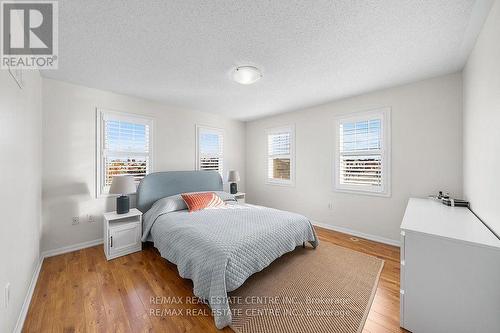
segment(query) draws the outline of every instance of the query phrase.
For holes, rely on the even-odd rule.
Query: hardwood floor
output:
[[[153,304],[151,297],[158,296],[172,296],[187,297],[192,296],[192,282],[179,277],[176,266],[163,259],[151,245],[146,245],[143,251],[109,261],[105,259],[102,246],[97,246],[45,259],[22,332],[233,332],[228,328],[221,331],[216,329],[211,316],[153,316],[149,312],[170,306]],[[358,238],[353,240],[352,236],[316,227],[317,233],[321,240],[379,257],[386,260],[375,297],[363,331],[367,333],[390,332],[407,332],[399,327],[399,248]],[[188,309],[208,311],[208,306],[195,304],[171,305],[174,309]]]

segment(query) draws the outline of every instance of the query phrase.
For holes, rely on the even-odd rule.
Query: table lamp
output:
[[[135,193],[136,191],[136,187],[133,176],[121,175],[123,176],[113,176],[112,182],[109,193],[112,194],[120,194],[116,201],[116,214],[124,214],[129,212],[129,208],[130,206],[128,194]]]
[[[228,181],[230,184],[230,193],[232,194],[236,194],[237,192],[237,182],[240,181],[240,176],[238,171],[232,170],[230,170],[228,176]]]

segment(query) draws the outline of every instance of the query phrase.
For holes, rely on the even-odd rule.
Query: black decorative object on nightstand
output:
[[[237,189],[237,183],[231,183],[230,186],[230,193],[232,194],[236,194],[238,192]]]
[[[119,214],[123,214],[128,213],[130,209],[129,198],[128,196],[122,195],[116,199],[116,213]]]

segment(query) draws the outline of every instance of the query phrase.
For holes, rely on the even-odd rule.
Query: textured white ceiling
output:
[[[244,120],[287,111],[365,92],[460,70],[463,66],[483,22],[490,0],[325,0],[262,0],[203,1],[195,0],[167,1],[59,0],[59,70],[43,71],[43,76],[116,92],[161,101],[174,106],[221,114]],[[255,65],[263,71],[263,78],[254,85],[244,86],[230,80],[230,70],[239,65]]]

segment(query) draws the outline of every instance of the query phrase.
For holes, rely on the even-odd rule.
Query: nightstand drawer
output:
[[[140,223],[128,223],[115,226],[111,225],[109,229],[109,238],[108,242],[109,246],[109,257],[113,258],[117,256],[128,254],[133,252],[140,251],[142,246],[141,239],[141,227]]]

